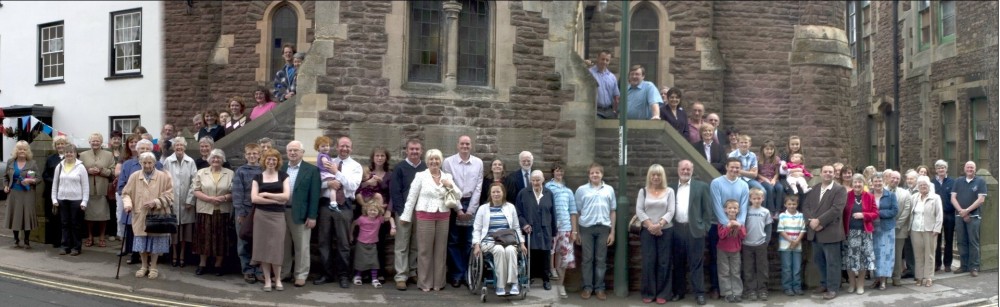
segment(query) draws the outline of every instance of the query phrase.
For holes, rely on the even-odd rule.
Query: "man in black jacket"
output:
[[[520,168],[508,174],[505,179],[504,184],[506,191],[506,201],[514,205],[516,202],[516,197],[521,190],[530,185],[530,175],[533,162],[533,155],[527,151],[522,151],[519,155],[519,162]]]

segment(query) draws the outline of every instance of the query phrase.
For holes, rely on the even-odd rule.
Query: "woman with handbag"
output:
[[[536,264],[528,274],[532,277],[541,277],[543,282],[543,289],[551,290],[550,275],[550,262],[553,240],[556,235],[554,206],[553,202],[554,198],[552,192],[543,187],[544,176],[541,170],[535,170],[530,173],[529,181],[530,185],[519,192],[517,197],[515,206],[522,229],[531,239],[529,243],[531,262]]]
[[[501,183],[493,183],[488,191],[490,201],[479,208],[487,208],[478,210],[474,221],[472,239],[474,256],[479,257],[482,251],[487,251],[492,255],[494,263],[494,274],[496,278],[496,295],[516,295],[520,293],[519,288],[517,258],[517,246],[500,244],[493,238],[501,233],[513,231],[517,236],[520,243],[519,247],[523,253],[527,253],[527,249],[524,243],[524,236],[520,229],[516,208],[511,204],[505,201],[505,189]],[[510,285],[510,291],[505,290]]]
[[[418,287],[427,292],[434,290],[442,290],[445,284],[446,266],[446,256],[450,211],[458,206],[457,200],[462,192],[455,186],[451,175],[442,171],[441,167],[443,159],[441,151],[437,149],[427,150],[426,158],[427,170],[417,173],[412,181],[403,212],[400,216],[401,223],[410,223],[415,218],[420,221],[416,224],[416,230],[418,261]]]
[[[234,174],[232,170],[222,167],[225,160],[225,153],[220,149],[215,149],[210,152],[208,159],[210,166],[197,171],[192,181],[188,203],[196,202],[196,209],[197,210],[194,252],[200,255],[199,265],[195,272],[196,275],[201,275],[207,272],[207,261],[210,256],[215,256],[214,269],[216,276],[223,276],[222,264],[223,258],[231,254],[230,241],[231,214],[233,210],[231,190]]]
[[[171,265],[175,267],[185,267],[186,246],[193,242],[193,232],[196,213],[192,202],[188,201],[191,197],[190,187],[194,176],[197,171],[194,159],[185,154],[187,143],[185,137],[176,137],[171,140],[173,153],[164,159],[163,170],[170,174],[174,188],[174,201],[173,210],[178,216],[178,232],[171,235]]]
[[[651,303],[654,299],[659,304],[665,304],[669,296],[668,286],[670,251],[670,240],[669,229],[673,226],[670,222],[673,218],[676,203],[673,189],[667,187],[664,168],[658,164],[653,164],[647,172],[645,187],[639,191],[636,203],[636,216],[642,227],[640,234],[640,248],[642,256],[641,290],[642,302]]]
[[[38,226],[35,210],[35,191],[33,190],[39,179],[37,175],[38,167],[32,158],[33,156],[28,143],[24,141],[17,141],[11,160],[7,160],[3,178],[4,191],[9,195],[6,201],[5,220],[4,224],[7,229],[12,230],[14,237],[14,248],[21,248],[19,233],[24,234],[24,249],[31,249],[29,238],[30,231]]]
[[[141,169],[130,176],[121,192],[124,210],[131,215],[133,238],[132,251],[140,253],[141,268],[134,273],[137,278],[144,277],[148,272],[148,279],[154,279],[158,277],[157,263],[158,255],[169,252],[170,233],[155,233],[147,232],[147,226],[153,226],[162,227],[161,223],[149,223],[155,220],[146,221],[149,216],[155,215],[162,216],[171,214],[171,207],[174,201],[172,181],[168,173],[156,169],[156,156],[148,150],[142,151],[138,159]],[[164,221],[176,223],[176,219],[157,219],[157,221]]]
[[[87,170],[83,163],[76,158],[76,147],[72,144],[65,144],[63,148],[64,159],[55,167],[53,179],[53,187],[51,193],[52,204],[53,208],[58,210],[61,222],[62,236],[62,246],[63,250],[60,255],[69,254],[73,256],[80,255],[82,248],[82,235],[84,219],[84,212],[88,205],[90,186],[88,182]]]

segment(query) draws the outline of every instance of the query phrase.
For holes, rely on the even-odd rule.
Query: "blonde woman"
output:
[[[53,221],[59,221],[58,212],[52,206],[51,192],[55,168],[63,159],[63,149],[69,142],[66,136],[60,135],[52,138],[52,147],[56,152],[48,156],[43,165],[41,176],[45,183],[43,190],[43,198],[46,220]],[[55,242],[52,247],[61,248],[61,223],[46,223],[45,228],[45,242]]]
[[[671,236],[669,232],[674,214],[676,201],[673,189],[667,186],[664,168],[658,164],[653,164],[647,171],[645,187],[639,191],[636,203],[636,215],[643,226],[640,236],[643,269],[641,275],[642,281],[641,295],[644,303],[650,303],[654,300],[659,304],[665,304],[669,296],[668,284]]]
[[[455,186],[451,175],[442,171],[441,167],[443,159],[441,151],[437,149],[427,150],[426,158],[427,170],[417,173],[411,184],[403,212],[400,216],[401,223],[409,223],[417,218],[416,230],[418,261],[418,287],[423,291],[442,290],[445,284],[446,264],[446,252],[450,211],[455,208],[447,207],[445,203],[446,194],[452,194],[457,201],[461,196],[461,191]]]
[[[21,248],[19,233],[24,234],[24,248],[30,250],[31,246],[29,241],[30,231],[37,227],[37,218],[35,214],[35,193],[34,188],[38,181],[37,174],[39,166],[32,160],[33,156],[28,143],[24,141],[18,141],[15,145],[12,159],[8,161],[2,181],[7,196],[4,227],[13,231],[15,248]]]

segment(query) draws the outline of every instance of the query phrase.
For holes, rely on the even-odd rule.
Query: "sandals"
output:
[[[98,246],[102,248],[106,248],[107,247],[107,243],[105,239],[103,239],[103,238],[99,240]]]
[[[271,292],[272,290],[272,286],[270,285],[264,285],[262,288],[263,291],[266,292]]]
[[[927,287],[932,287],[933,285],[933,283],[931,279],[925,279],[924,286]]]
[[[86,247],[92,247],[93,245],[93,240],[91,239],[85,239],[83,245]]]
[[[148,271],[146,267],[140,267],[135,273],[135,277],[139,278],[144,277],[145,277]]]
[[[158,276],[158,270],[156,269],[149,269],[148,278],[151,279],[156,279]]]

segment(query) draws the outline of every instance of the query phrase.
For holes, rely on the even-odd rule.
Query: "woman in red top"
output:
[[[865,182],[863,174],[854,174],[851,179],[851,190],[848,194],[847,203],[844,209],[844,227],[847,238],[842,246],[843,269],[847,271],[849,284],[848,293],[853,292],[864,294],[864,279],[866,271],[875,269],[873,241],[872,235],[874,230],[873,221],[878,218],[878,210],[873,195],[864,191],[863,187]]]

